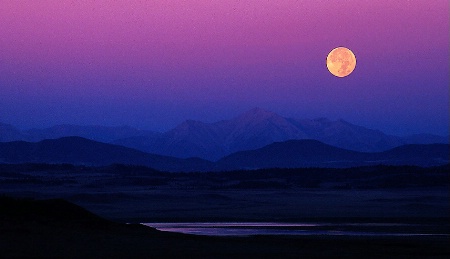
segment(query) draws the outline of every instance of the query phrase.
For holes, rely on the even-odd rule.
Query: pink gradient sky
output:
[[[399,135],[426,132],[444,135],[449,133],[449,0],[422,1],[365,0],[341,1],[267,1],[257,0],[235,1],[169,1],[24,1],[0,0],[0,122],[9,123],[22,128],[43,127],[64,123],[73,124],[126,125],[155,130],[166,130],[188,118],[211,122],[229,118],[256,106],[276,112],[287,117],[344,119],[352,123]],[[345,78],[335,78],[326,70],[325,59],[330,50],[342,45],[353,50],[357,58],[357,66],[353,74]]]

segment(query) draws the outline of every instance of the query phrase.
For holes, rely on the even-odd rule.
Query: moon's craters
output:
[[[334,75],[338,77],[343,77],[347,76],[352,73],[355,68],[356,64],[356,58],[352,51],[347,48],[343,47],[339,47],[334,49],[328,54],[326,62],[328,70]]]

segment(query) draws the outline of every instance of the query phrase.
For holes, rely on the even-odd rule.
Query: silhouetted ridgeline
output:
[[[196,158],[182,159],[146,153],[126,147],[98,142],[79,137],[63,137],[65,138],[44,140],[39,142],[27,142],[21,141],[0,143],[0,162],[7,163],[63,163],[93,166],[109,165],[116,163],[135,165],[145,165],[159,170],[168,171],[202,171],[210,167],[212,163],[208,161]]]
[[[73,136],[77,136],[96,141],[121,145],[148,153],[181,158],[198,157],[209,160],[214,161],[238,151],[258,149],[275,142],[280,142],[291,140],[313,139],[339,148],[362,152],[379,152],[406,144],[429,144],[438,143],[449,144],[449,136],[440,136],[429,134],[419,134],[402,137],[386,134],[381,131],[355,125],[343,120],[332,121],[325,118],[313,119],[303,119],[285,118],[275,113],[258,108],[255,108],[241,114],[234,118],[213,123],[206,123],[199,121],[187,120],[169,131],[161,133],[136,129],[129,127],[80,126],[74,125],[59,125],[44,129],[36,129],[21,131],[10,125],[0,123],[0,142],[20,141],[38,141]]]
[[[40,200],[26,199],[16,199],[5,196],[0,196],[0,221],[7,221],[11,223],[15,222],[18,223],[37,222],[48,225],[57,225],[76,226],[99,227],[113,226],[113,223],[101,218],[86,210],[76,205],[61,199]]]
[[[388,165],[406,165],[429,166],[440,165],[448,163],[450,158],[450,145],[444,144],[414,145],[405,145],[382,152],[368,153],[346,150],[328,145],[315,140],[292,140],[288,141],[273,143],[262,148],[254,150],[237,152],[218,161],[219,167],[223,169],[234,169],[245,168],[249,169],[268,168],[286,168],[309,167],[321,167],[336,168],[383,164]]]
[[[315,140],[293,140],[271,144],[259,149],[234,153],[216,162],[212,162],[198,158],[183,159],[152,154],[120,146],[93,141],[78,137],[66,137],[58,139],[44,140],[36,143],[19,141],[15,142],[0,142],[0,163],[64,163],[91,166],[103,166],[113,164],[144,165],[161,171],[180,172],[211,171],[221,171],[241,169],[278,168],[314,167],[331,168],[339,168],[381,164],[388,165],[401,165],[434,166],[448,163],[450,155],[450,144],[406,145],[382,152],[368,153],[347,150],[331,146]]]

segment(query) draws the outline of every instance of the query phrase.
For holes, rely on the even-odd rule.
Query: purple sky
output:
[[[40,128],[64,123],[86,125],[126,125],[159,131],[166,130],[188,118],[210,122],[230,118],[256,106],[276,112],[286,117],[343,119],[352,123],[400,135],[424,132],[449,135],[449,0],[417,1],[372,0],[336,1],[321,0],[277,1],[248,0],[206,1],[197,0],[181,1],[79,1],[27,1],[0,0],[0,122],[9,123],[24,129],[35,127]],[[329,51],[338,46],[346,46],[356,54],[357,67],[350,76],[343,78],[334,77],[327,71],[325,60]]]

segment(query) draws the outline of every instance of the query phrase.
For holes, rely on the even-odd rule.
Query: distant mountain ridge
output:
[[[48,139],[55,139],[65,137],[77,136],[102,142],[111,142],[115,140],[135,136],[155,137],[161,134],[161,133],[145,130],[140,130],[127,126],[111,127],[95,125],[91,126],[84,126],[65,124],[42,129],[32,129],[24,131],[21,131],[13,126],[12,125],[0,123],[0,142],[21,141],[31,141],[33,142]]]
[[[115,140],[135,136],[139,136],[154,137],[159,135],[160,133],[155,132],[146,130],[141,130],[126,126],[113,127],[99,126],[96,125],[92,126],[64,125],[59,125],[44,129],[33,129],[25,131],[25,133],[31,141],[38,141],[46,139],[55,139],[65,137],[73,136],[77,136],[102,142],[111,142]]]
[[[0,124],[0,142],[20,140],[27,141],[37,141],[72,136],[77,136],[101,142],[116,144],[150,153],[181,158],[198,157],[213,161],[235,152],[260,148],[275,142],[304,139],[315,139],[330,145],[351,150],[365,152],[377,152],[382,151],[405,144],[418,144],[449,143],[449,137],[426,134],[421,134],[405,137],[400,137],[386,134],[378,130],[370,129],[352,124],[343,120],[332,121],[324,118],[318,119],[296,119],[283,117],[275,113],[258,108],[254,108],[232,119],[209,123],[191,120],[187,120],[169,131],[161,133],[137,129],[125,126],[119,127],[60,125],[44,129],[33,129],[25,131],[21,131],[8,124]]]
[[[371,153],[348,150],[328,145],[316,140],[293,140],[282,142],[276,142],[255,150],[237,152],[223,158],[216,162],[212,162],[196,158],[185,159],[151,154],[121,146],[98,142],[78,137],[66,137],[58,139],[45,140],[38,142],[26,142],[22,141],[6,142],[0,142],[0,163],[12,164],[17,163],[43,163],[58,164],[65,163],[90,166],[102,166],[114,164],[139,165],[147,166],[161,171],[178,172],[211,171],[220,171],[246,169],[275,168],[322,167],[336,168],[383,164],[388,165],[406,165],[429,166],[441,165],[449,163],[450,153],[450,145],[446,144],[412,145],[404,145],[387,151]]]
[[[404,165],[427,166],[446,164],[450,162],[450,145],[446,144],[410,144],[401,146],[382,152],[361,152],[343,149],[325,144],[316,140],[292,140],[283,142],[276,142],[256,150],[242,151],[234,153],[219,160],[217,163],[219,167],[225,170],[248,169],[275,168],[288,168],[319,167],[336,168],[375,165],[381,164],[390,165]]]
[[[448,143],[448,137],[444,137],[426,134],[422,134],[420,138],[414,137],[404,138],[385,134],[378,130],[374,130],[352,124],[343,120],[332,121],[324,118],[314,120],[285,118],[275,113],[258,108],[254,108],[233,119],[210,123],[189,120],[184,122],[175,128],[155,138],[149,137],[134,137],[117,140],[113,143],[149,152],[184,158],[191,157],[199,157],[214,161],[235,152],[260,148],[272,143],[290,140],[309,139],[315,139],[330,145],[346,149],[364,152],[378,152],[402,145],[418,143],[422,144],[441,143]]]
[[[205,160],[193,158],[187,159],[183,159],[152,154],[121,146],[98,142],[79,137],[64,137],[64,138],[44,140],[37,142],[26,142],[22,141],[4,142],[0,142],[0,163],[45,163],[56,164],[65,163],[92,166],[99,166],[115,164],[144,165],[162,171],[204,171],[211,167],[211,162]]]

